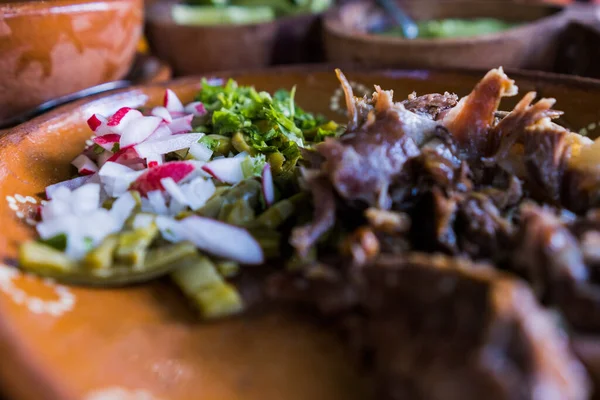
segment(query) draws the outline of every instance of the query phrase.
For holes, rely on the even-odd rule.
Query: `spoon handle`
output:
[[[416,23],[412,20],[394,0],[376,0],[379,4],[385,11],[389,13],[396,23],[401,27],[404,37],[410,39],[415,39],[418,35],[418,27]]]
[[[5,120],[0,120],[0,129],[4,129],[12,127],[24,122],[58,107],[86,97],[105,92],[130,86],[131,82],[127,80],[119,80],[105,83],[84,89],[80,91],[62,96],[45,102],[34,108],[11,117]]]

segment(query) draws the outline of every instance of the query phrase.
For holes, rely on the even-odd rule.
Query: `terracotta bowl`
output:
[[[70,171],[70,162],[84,147],[90,133],[85,121],[93,113],[109,114],[125,104],[134,107],[161,103],[166,84],[154,84],[74,103],[0,135],[0,322],[0,383],[12,400],[137,399],[188,400],[192,399],[247,400],[356,400],[369,398],[361,375],[342,348],[341,341],[305,314],[291,310],[262,308],[233,319],[211,323],[200,323],[176,288],[167,280],[116,290],[96,290],[63,286],[23,274],[12,267],[19,243],[33,237],[35,231],[28,223],[41,199],[38,195],[47,185],[68,178]],[[221,77],[233,77],[243,84],[254,84],[257,88],[272,91],[297,85],[297,102],[306,109],[343,120],[339,110],[332,110],[329,105],[340,101],[339,87],[331,66],[283,68],[252,73],[226,73]],[[513,73],[522,92],[536,90],[539,95],[558,99],[558,108],[565,111],[564,123],[575,130],[599,125],[600,81],[530,73]],[[484,72],[364,71],[345,70],[359,94],[375,83],[394,90],[398,97],[412,92],[425,93],[445,90],[466,95]],[[167,83],[185,101],[191,100],[198,88],[200,75]]]
[[[411,40],[395,37],[388,37],[369,33],[370,27],[379,24],[390,24],[389,19],[371,3],[348,3],[326,17],[324,23],[326,56],[329,61],[341,63],[354,63],[377,67],[466,67],[489,68],[500,65],[511,68],[550,70],[556,58],[557,40],[569,17],[560,7],[544,4],[515,3],[504,1],[482,1],[460,0],[451,1],[403,0],[402,4],[410,15],[417,20],[460,18],[492,17],[508,21],[519,22],[524,24],[499,33],[466,38],[444,39],[419,39]]]
[[[147,21],[146,32],[152,52],[172,66],[175,74],[179,76],[205,72],[246,68],[258,68],[276,64],[283,64],[317,62],[323,60],[320,15],[310,14],[280,18],[269,23],[217,26],[189,26],[176,24],[171,17],[172,1],[158,1],[147,7]]]
[[[54,1],[0,2],[0,118],[25,110],[50,99],[105,82],[122,78],[128,71],[136,51],[136,45],[142,30],[143,0],[52,0]]]

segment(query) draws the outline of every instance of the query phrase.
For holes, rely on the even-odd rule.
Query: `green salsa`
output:
[[[185,3],[173,5],[172,16],[175,22],[182,25],[205,25],[203,26],[234,24],[251,24],[269,22],[279,17],[307,13],[318,13],[324,11],[331,6],[333,0],[191,0]]]
[[[479,18],[477,19],[452,19],[434,20],[418,21],[417,23],[419,30],[418,38],[453,38],[468,37],[499,32],[517,26],[518,24],[491,18]],[[401,28],[397,26],[380,32],[380,34],[388,36],[403,36]]]

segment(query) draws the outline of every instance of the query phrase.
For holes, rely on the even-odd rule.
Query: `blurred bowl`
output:
[[[21,112],[51,99],[105,82],[120,79],[127,74],[136,52],[136,45],[143,27],[143,0],[54,0],[42,1],[0,2],[0,119]]]
[[[467,19],[483,17],[494,18],[511,22],[523,22],[523,24],[497,33],[460,38],[424,39],[406,39],[368,33],[371,26],[391,23],[388,17],[372,3],[350,3],[342,6],[327,16],[324,23],[324,35],[326,56],[329,61],[340,63],[356,63],[362,65],[378,67],[421,67],[426,68],[455,67],[488,68],[500,66],[511,68],[548,70],[553,67],[558,46],[557,39],[567,23],[568,17],[561,7],[545,4],[531,4],[502,1],[481,1],[465,0],[447,1],[405,0],[399,2],[410,15],[417,20],[424,20],[454,18]]]
[[[207,72],[245,68],[251,69],[280,64],[323,62],[321,23],[321,14],[306,14],[279,18],[272,22],[254,24],[232,25],[202,26],[177,24],[172,17],[171,9],[175,2],[163,2],[159,1],[147,6],[147,20],[146,33],[152,53],[165,61],[173,68],[174,74],[180,76]]]

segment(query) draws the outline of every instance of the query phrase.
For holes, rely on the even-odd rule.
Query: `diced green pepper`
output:
[[[54,273],[63,274],[77,269],[77,263],[72,259],[62,252],[42,243],[34,241],[30,241],[21,245],[19,249],[19,262],[21,267],[31,272]]]
[[[82,262],[85,267],[91,269],[105,269],[110,267],[113,263],[113,256],[119,242],[117,235],[110,235],[104,239],[102,243],[97,247],[89,252],[84,258]]]
[[[117,261],[138,268],[143,266],[147,251],[148,248],[152,242],[158,235],[158,228],[154,223],[149,226],[144,228],[140,228],[135,230],[121,233],[118,238],[118,246],[116,250],[115,257]]]

